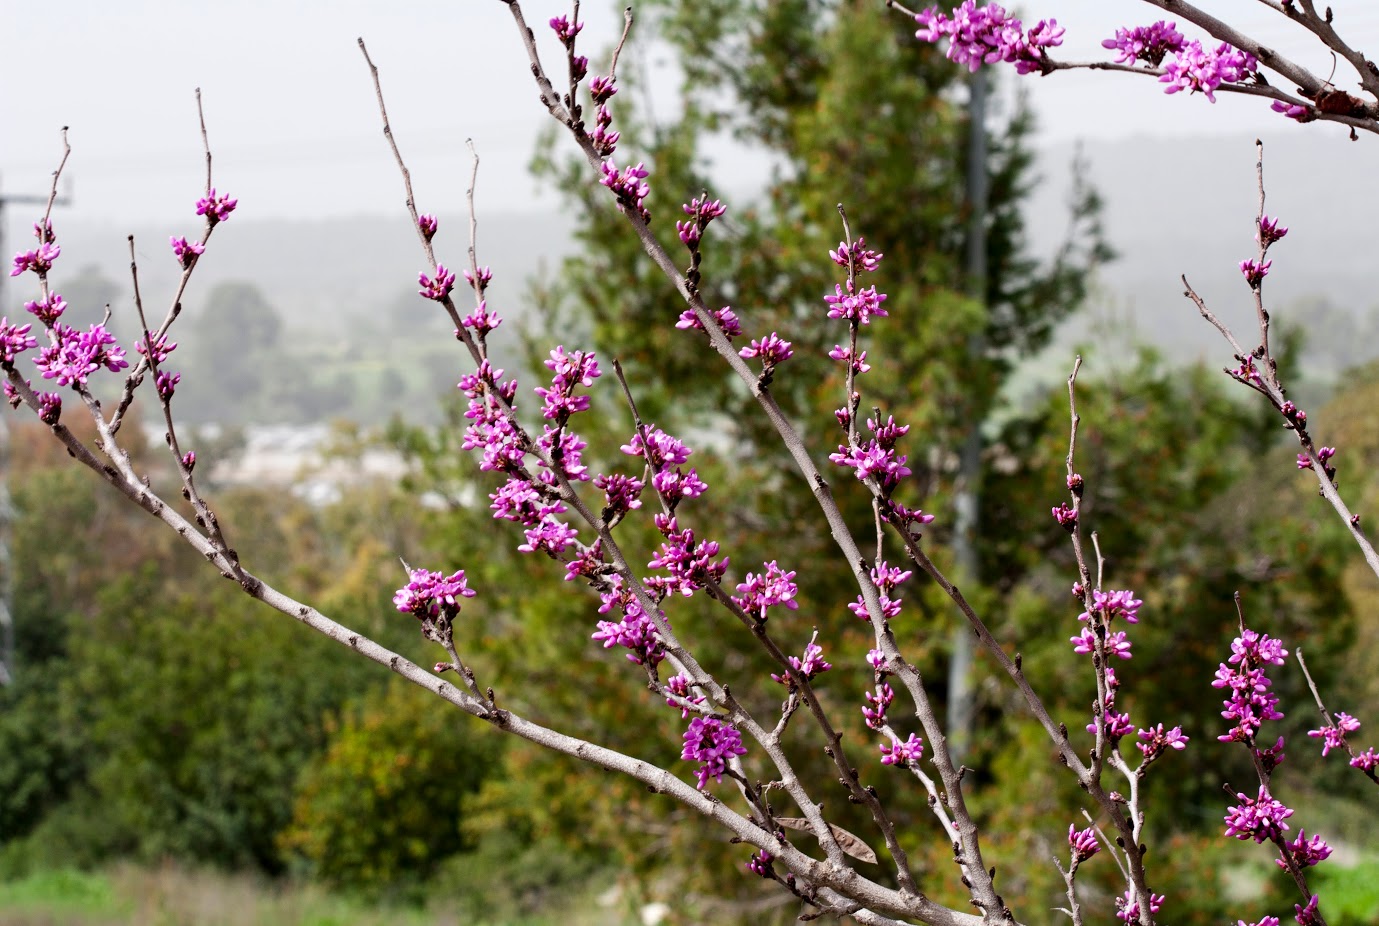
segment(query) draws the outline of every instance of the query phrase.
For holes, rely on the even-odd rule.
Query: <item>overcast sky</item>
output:
[[[190,233],[189,208],[204,183],[193,91],[203,89],[219,187],[239,197],[245,219],[400,212],[401,184],[381,136],[370,80],[354,39],[363,35],[382,74],[396,134],[412,169],[423,209],[447,212],[461,207],[469,168],[463,140],[473,137],[482,156],[480,208],[507,211],[551,202],[525,174],[537,133],[548,119],[539,103],[508,8],[497,0],[337,0],[327,3],[276,0],[194,3],[159,0],[70,0],[29,6],[0,32],[0,189],[10,192],[42,191],[59,154],[58,127],[70,125],[76,206],[83,219],[181,224]],[[1335,127],[1294,126],[1255,101],[1222,94],[1214,107],[1201,97],[1165,96],[1154,82],[1117,75],[1079,73],[1024,79],[1042,120],[1041,143],[1087,138],[1307,131],[1334,145]],[[1062,58],[1106,58],[1099,44],[1117,25],[1154,21],[1157,10],[1135,0],[1044,0],[1026,19],[1053,15],[1068,29]],[[1208,0],[1203,5],[1325,76],[1330,60],[1296,39],[1289,24],[1254,0]],[[1367,0],[1332,0],[1340,30],[1362,48],[1379,48],[1379,5]],[[616,4],[585,0],[586,53],[605,48],[622,22]],[[526,10],[549,56],[556,46],[543,22],[570,4],[528,0]]]

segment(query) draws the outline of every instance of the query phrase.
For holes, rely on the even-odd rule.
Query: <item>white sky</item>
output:
[[[6,192],[41,192],[59,153],[58,127],[71,126],[76,207],[83,219],[187,224],[204,175],[192,90],[202,87],[220,189],[240,198],[243,217],[316,217],[366,213],[401,214],[401,184],[381,135],[368,73],[354,41],[363,35],[382,74],[395,132],[410,164],[423,210],[458,211],[469,172],[464,140],[473,137],[481,153],[480,208],[504,211],[553,202],[525,174],[537,133],[549,120],[539,103],[510,14],[500,0],[336,0],[330,3],[278,0],[194,3],[159,0],[69,0],[11,10],[0,38],[0,186]],[[1287,131],[1291,124],[1254,101],[1221,95],[1215,107],[1200,98],[1166,97],[1152,81],[1116,75],[1083,73],[1024,79],[1042,121],[1041,140]],[[1069,30],[1060,58],[1107,58],[1099,43],[1118,26],[1162,19],[1157,9],[1134,0],[1033,0],[1022,5],[1028,21],[1054,15]],[[1204,6],[1324,75],[1332,68],[1328,57],[1295,40],[1293,27],[1255,0],[1204,0]],[[1342,33],[1379,54],[1379,5],[1368,0],[1331,0]],[[621,24],[620,3],[585,0],[586,54],[606,48]],[[525,10],[549,56],[557,50],[544,21],[570,4],[528,0]],[[1297,130],[1336,133],[1310,125]]]

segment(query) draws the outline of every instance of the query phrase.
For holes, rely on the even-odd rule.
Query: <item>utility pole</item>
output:
[[[966,186],[969,225],[966,246],[966,283],[969,297],[984,303],[987,290],[987,240],[986,231],[989,194],[987,167],[988,154],[985,118],[987,91],[986,67],[971,73],[970,84],[968,156]],[[958,485],[955,501],[956,510],[954,548],[959,582],[964,586],[975,586],[981,579],[975,538],[979,512],[982,440],[982,423],[973,412],[965,423],[967,427],[959,457]],[[954,761],[960,764],[970,745],[974,720],[974,701],[970,677],[973,657],[973,632],[964,620],[955,628],[951,639],[952,649],[948,687],[948,739]],[[968,361],[975,366],[983,362],[986,344],[980,331],[968,338]]]
[[[9,486],[10,460],[10,438],[7,416],[0,412],[0,685],[10,686],[16,678],[15,632],[13,615],[14,593],[13,560],[11,550],[14,513]],[[6,210],[7,205],[48,205],[49,195],[27,194],[9,194],[0,192],[0,257],[7,258],[11,255],[5,246]],[[0,268],[0,315],[19,314],[9,306],[4,288],[9,276],[6,268]],[[54,205],[68,205],[71,196],[65,194],[53,200]]]

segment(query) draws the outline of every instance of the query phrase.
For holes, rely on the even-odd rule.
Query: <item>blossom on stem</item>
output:
[[[1116,62],[1127,64],[1142,61],[1153,67],[1158,67],[1168,53],[1178,53],[1186,47],[1186,38],[1176,30],[1176,24],[1159,21],[1149,26],[1142,26],[1131,29],[1118,29],[1114,38],[1105,40],[1101,43],[1104,48],[1119,50]]]
[[[912,763],[917,762],[923,757],[924,744],[922,739],[911,733],[905,742],[893,737],[890,744],[881,744],[879,748],[882,764],[906,767]]]
[[[617,197],[620,211],[630,209],[645,222],[649,222],[650,214],[643,203],[649,194],[649,185],[643,181],[650,174],[641,161],[634,167],[619,168],[607,161],[600,163],[601,177],[599,182],[614,192]]]
[[[155,377],[155,389],[160,398],[165,402],[171,399],[181,378],[180,373],[160,370]]]
[[[1045,49],[1061,45],[1064,30],[1054,19],[1042,20],[1026,32],[1020,20],[1008,15],[1002,6],[992,3],[979,8],[973,0],[967,0],[952,11],[951,17],[943,14],[935,7],[919,13],[915,18],[921,28],[915,36],[922,41],[935,42],[943,38],[949,38],[948,58],[975,71],[984,63],[1006,62],[1015,64],[1017,72],[1024,74],[1039,70],[1046,55]]]
[[[868,692],[864,693],[866,704],[861,708],[867,726],[874,730],[879,730],[887,723],[886,712],[894,701],[895,695],[891,686],[887,682],[876,686],[875,694]]]
[[[62,399],[57,393],[39,393],[38,397],[40,405],[38,416],[43,423],[51,426],[57,423],[61,415]]]
[[[1129,924],[1138,923],[1140,919],[1140,913],[1139,904],[1131,901],[1131,892],[1128,888],[1124,894],[1116,898],[1117,918],[1122,920]],[[1154,895],[1151,891],[1148,904],[1151,915],[1158,913],[1165,899],[1164,895]]]
[[[1144,601],[1135,598],[1132,590],[1115,590],[1104,592],[1096,589],[1093,593],[1092,611],[1102,615],[1108,624],[1117,617],[1123,618],[1127,623],[1138,623],[1138,611]],[[1078,615],[1078,621],[1089,621],[1092,612],[1084,611]]]
[[[1315,119],[1315,111],[1310,107],[1305,105],[1276,100],[1271,103],[1272,110],[1298,122],[1308,122]]]
[[[739,355],[745,359],[761,358],[765,369],[769,370],[793,356],[793,344],[780,338],[774,331],[768,337],[759,340],[752,339],[750,346],[740,350]]]
[[[562,15],[557,17],[553,17],[548,21],[551,29],[555,32],[558,39],[567,46],[573,43],[577,34],[583,29],[584,23],[576,21],[572,26],[567,16]]]
[[[184,269],[190,268],[197,258],[204,253],[205,246],[198,242],[190,241],[184,236],[170,236],[169,241],[175,257]]]
[[[1316,730],[1311,730],[1306,733],[1310,738],[1323,738],[1323,757],[1329,754],[1330,749],[1344,749],[1346,744],[1344,734],[1357,731],[1362,724],[1357,719],[1343,712],[1338,712],[1335,716],[1335,723]]]
[[[1312,867],[1327,859],[1333,851],[1321,836],[1315,835],[1309,840],[1306,836],[1305,829],[1300,829],[1296,838],[1287,844],[1289,851],[1295,863],[1301,868]],[[1288,866],[1286,861],[1281,857],[1274,860],[1278,867],[1287,870]]]
[[[1266,247],[1281,239],[1287,235],[1289,229],[1280,225],[1279,220],[1266,215],[1258,218],[1258,231],[1257,240]]]
[[[419,232],[427,242],[432,240],[438,229],[438,222],[435,216],[431,214],[423,214],[418,217],[417,223]]]
[[[135,342],[135,351],[142,355],[148,355],[153,363],[162,363],[177,346],[177,342],[169,342],[166,333],[149,336],[153,338],[151,347],[142,340]]]
[[[735,587],[741,596],[733,596],[732,602],[748,614],[764,622],[768,609],[780,605],[790,610],[798,609],[799,604],[795,597],[798,591],[795,581],[796,571],[783,571],[774,560],[764,564],[763,572],[756,574],[748,572],[744,580]]]
[[[87,332],[80,332],[70,326],[60,324],[52,328],[53,343],[41,351],[34,361],[45,379],[57,379],[58,385],[65,386],[74,383],[85,384],[89,375],[103,366],[113,373],[128,367],[124,350],[118,346],[116,339],[100,324],[91,325]]]
[[[1164,93],[1171,94],[1184,90],[1203,93],[1210,102],[1215,103],[1214,91],[1224,83],[1240,82],[1256,72],[1257,62],[1253,55],[1223,43],[1212,51],[1205,50],[1199,41],[1193,40],[1172,56],[1163,66],[1164,72],[1159,81],[1167,85]]]
[[[7,363],[12,363],[20,353],[37,346],[37,339],[30,334],[32,324],[11,324],[6,316],[0,318],[0,359]]]
[[[419,295],[432,300],[441,301],[448,297],[453,288],[455,281],[455,274],[447,269],[443,264],[438,264],[436,271],[436,275],[433,280],[424,272],[419,273],[418,282],[420,286]]]
[[[864,236],[859,236],[851,246],[845,241],[839,243],[837,250],[829,250],[829,256],[835,263],[851,272],[873,272],[878,268],[880,261],[885,255],[872,249],[866,249]]]
[[[1293,814],[1292,810],[1270,795],[1266,786],[1261,785],[1257,797],[1253,798],[1238,792],[1236,796],[1239,803],[1228,810],[1225,818],[1226,826],[1225,835],[1241,840],[1251,839],[1260,844],[1279,835],[1290,828],[1284,821]]]
[[[47,273],[61,253],[61,247],[50,242],[41,244],[38,248],[32,250],[19,252],[13,257],[13,267],[10,276],[18,276],[27,271],[31,271],[41,275]]]
[[[1093,827],[1089,827],[1082,830],[1076,830],[1075,825],[1070,824],[1068,834],[1068,841],[1074,860],[1079,863],[1091,858],[1101,849]]]
[[[608,578],[609,586],[607,590],[600,592],[601,603],[598,612],[605,613],[616,610],[622,614],[620,621],[600,620],[592,639],[601,642],[605,649],[618,646],[628,649],[627,659],[635,664],[656,667],[664,658],[664,646],[652,620],[632,591],[624,587],[622,576],[615,573]]]
[[[25,303],[25,309],[36,317],[46,326],[51,327],[62,315],[67,307],[65,300],[55,292],[50,292],[47,296],[35,301],[29,301]]]
[[[181,458],[180,462],[183,468],[189,473],[192,471],[196,463],[196,455],[194,451],[187,451]]]
[[[1056,522],[1067,531],[1071,533],[1076,529],[1078,517],[1076,510],[1061,502],[1059,505],[1051,509],[1051,513]]]
[[[835,284],[835,293],[824,295],[824,300],[830,307],[827,314],[829,318],[844,319],[856,322],[860,325],[869,325],[873,316],[886,317],[888,313],[880,306],[888,297],[883,293],[878,293],[875,286],[860,290],[854,292],[853,285],[849,280],[846,292],[843,285]]]
[[[409,572],[409,583],[396,591],[393,601],[398,612],[412,614],[422,620],[443,617],[453,619],[461,610],[460,599],[474,597],[477,593],[468,587],[464,570],[459,570],[449,576],[423,569],[414,569]]]
[[[211,188],[206,195],[197,201],[196,208],[197,215],[204,215],[211,226],[227,219],[237,206],[237,200],[229,198],[226,194],[218,194],[215,189]]]
[[[830,670],[833,666],[823,658],[823,649],[816,643],[817,631],[814,636],[806,646],[802,657],[788,657],[789,664],[807,681]],[[779,684],[790,686],[792,682],[788,673],[783,673],[778,675],[773,673],[770,677]]]
[[[689,677],[682,674],[678,674],[666,681],[666,690],[688,704],[702,704],[707,699],[702,695],[696,695],[693,690],[693,682]],[[681,711],[682,719],[687,718],[691,713],[690,709],[670,698],[666,698],[666,704]]]
[[[1314,893],[1306,905],[1294,904],[1296,922],[1301,926],[1314,926],[1319,922],[1318,905],[1319,898]]]
[[[702,791],[710,777],[720,783],[729,762],[737,756],[745,755],[747,751],[742,745],[740,733],[732,725],[717,718],[696,716],[683,736],[685,743],[681,758],[687,761],[696,761],[701,764],[695,773],[698,781],[697,787]]]
[[[710,313],[729,340],[743,333],[740,321],[730,306],[725,306]],[[674,327],[681,329],[694,329],[705,331],[704,327],[692,309],[687,309],[682,312]]]
[[[1135,744],[1144,754],[1146,761],[1150,761],[1163,754],[1166,749],[1172,749],[1180,751],[1186,748],[1189,738],[1182,733],[1181,726],[1176,726],[1170,730],[1165,731],[1163,724],[1159,724],[1155,727],[1138,730],[1138,737],[1145,742]]]
[[[772,863],[774,856],[769,852],[763,849],[753,856],[747,864],[748,870],[764,878],[770,878],[773,876]]]
[[[1253,260],[1242,260],[1239,265],[1240,269],[1248,284],[1253,288],[1257,288],[1268,274],[1272,261],[1257,262]]]

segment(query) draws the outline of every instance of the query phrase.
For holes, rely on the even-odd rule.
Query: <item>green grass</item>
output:
[[[619,912],[602,908],[591,898],[577,905],[583,910],[564,909],[547,914],[489,920],[460,915],[440,900],[425,910],[403,907],[372,906],[333,894],[318,886],[271,883],[251,876],[189,870],[170,865],[155,869],[123,866],[92,874],[66,870],[36,872],[20,880],[0,883],[0,926],[461,926],[600,926],[625,922]]]
[[[1332,868],[1323,863],[1309,878],[1309,884],[1321,899],[1321,909],[1330,926],[1367,926],[1379,921],[1379,859],[1368,859],[1348,868]]]

